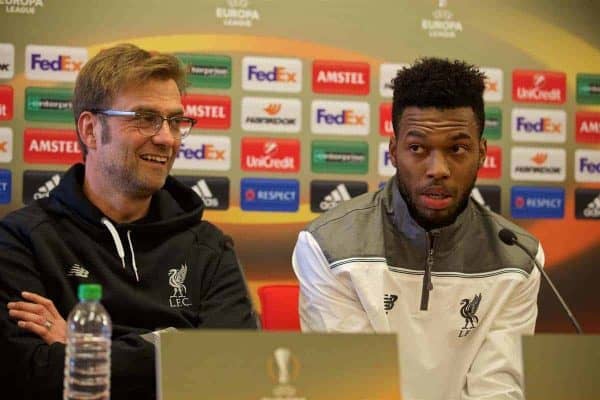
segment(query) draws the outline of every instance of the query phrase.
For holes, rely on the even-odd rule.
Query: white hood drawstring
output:
[[[127,236],[131,253],[132,257],[132,264],[136,279],[139,283],[139,277],[137,268],[136,264],[135,255],[131,239],[131,232],[129,229],[127,232]]]
[[[124,248],[122,244],[121,240],[117,231],[113,224],[106,218],[102,218],[101,221],[107,228],[111,235],[117,251],[118,256],[121,260],[123,269],[126,269],[125,262],[125,255]],[[139,277],[137,268],[135,260],[135,253],[134,253],[130,235],[131,231],[127,231],[127,236],[131,253],[134,273],[135,273],[136,279],[139,283]]]

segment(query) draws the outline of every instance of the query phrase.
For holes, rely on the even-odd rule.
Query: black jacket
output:
[[[0,223],[0,385],[6,394],[7,387],[17,387],[17,394],[25,390],[24,398],[59,399],[62,393],[65,345],[58,343],[47,345],[38,337],[21,329],[8,316],[6,302],[21,300],[20,291],[30,291],[51,299],[65,320],[77,301],[77,287],[79,283],[100,283],[103,288],[103,304],[112,318],[113,326],[111,398],[153,398],[155,390],[155,367],[154,346],[139,336],[165,327],[186,328],[257,328],[243,277],[229,238],[214,226],[201,219],[203,209],[202,200],[192,191],[169,176],[163,188],[153,196],[148,216],[134,223],[118,224],[108,220],[83,194],[84,167],[80,164],[69,169],[56,189],[46,198],[7,215]]]

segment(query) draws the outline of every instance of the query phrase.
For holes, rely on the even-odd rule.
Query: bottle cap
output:
[[[87,300],[96,301],[102,299],[102,286],[99,284],[80,284],[78,288],[78,297],[80,301]]]

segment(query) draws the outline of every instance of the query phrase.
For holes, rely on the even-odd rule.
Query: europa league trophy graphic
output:
[[[291,351],[286,348],[277,348],[274,352],[274,357],[277,365],[278,371],[278,383],[281,385],[285,385],[289,383],[290,379],[290,369]]]

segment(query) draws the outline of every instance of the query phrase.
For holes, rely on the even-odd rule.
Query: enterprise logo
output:
[[[26,47],[26,78],[32,80],[43,80],[73,82],[81,68],[88,59],[87,49],[78,47],[67,47],[28,45]]]
[[[296,212],[299,207],[299,182],[296,180],[272,179],[252,178],[243,178],[241,181],[241,190],[240,197],[242,210],[249,211],[268,211],[291,212]]]
[[[564,214],[564,207],[565,191],[561,188],[537,187],[532,187],[514,186],[511,190],[511,214],[513,218],[563,218]]]

